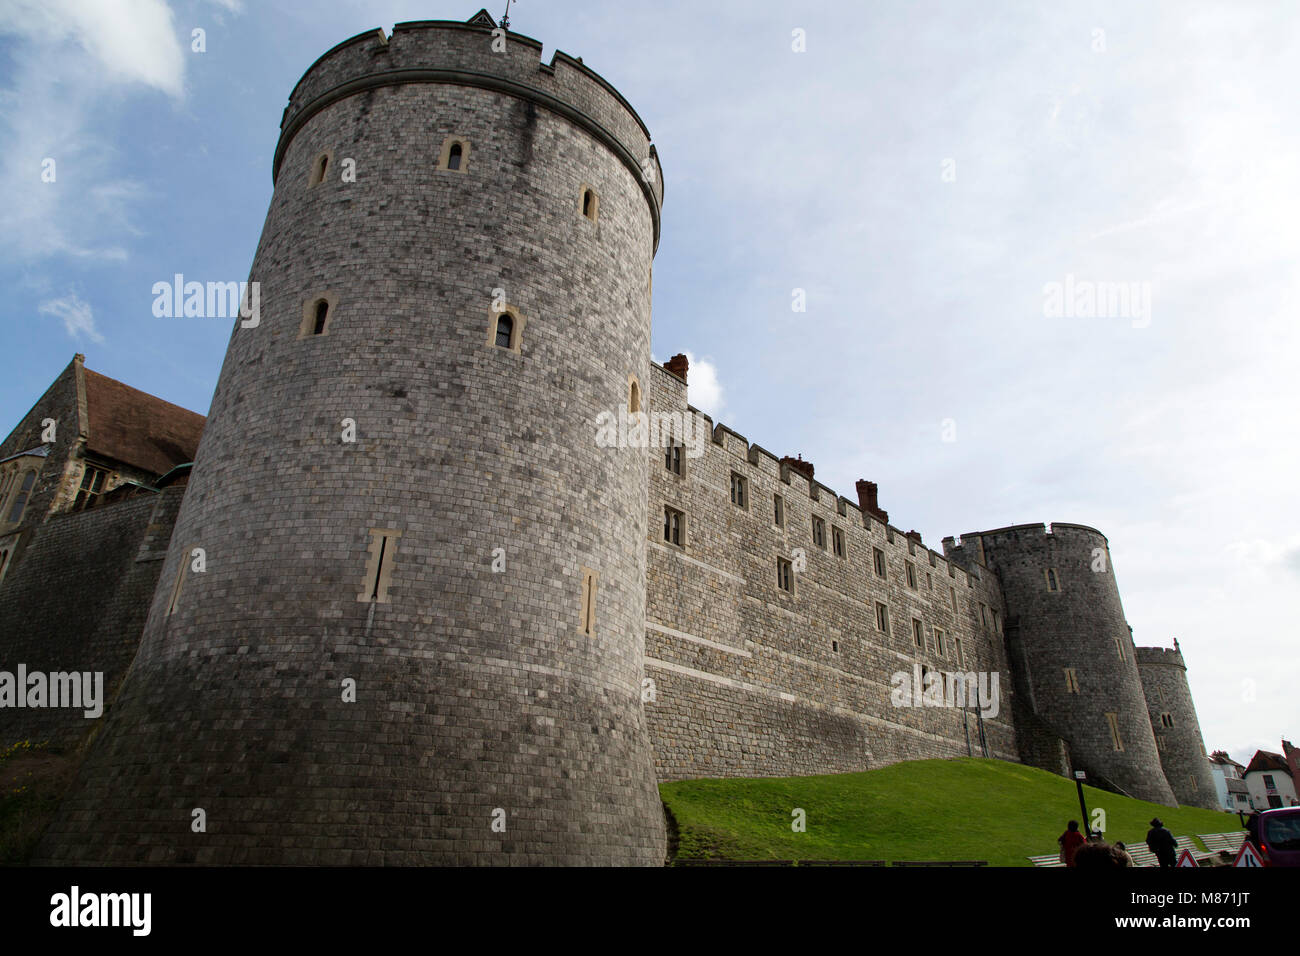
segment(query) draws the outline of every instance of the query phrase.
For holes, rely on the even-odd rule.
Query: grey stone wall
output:
[[[1165,776],[1180,804],[1219,809],[1212,771],[1207,757],[1195,707],[1187,680],[1185,663],[1180,650],[1154,647],[1136,647],[1136,657],[1149,714]],[[1166,714],[1171,726],[1163,719]]]
[[[999,673],[1000,713],[983,723],[988,756],[1018,760],[1005,651],[992,614],[1005,617],[1000,593],[991,575],[972,576],[894,529],[864,516],[858,506],[781,464],[775,456],[705,419],[709,433],[701,458],[685,457],[682,476],[667,470],[663,448],[651,448],[647,563],[646,674],[655,684],[655,700],[646,704],[660,780],[710,776],[767,776],[856,771],[908,759],[983,754],[974,711],[939,707],[897,707],[891,700],[891,676],[920,664],[939,671],[956,671],[955,640],[961,640],[965,671]],[[654,365],[649,390],[649,416],[687,412],[686,387],[679,378]],[[790,558],[802,547],[808,566],[795,574],[793,595],[777,587],[776,558]],[[685,514],[685,540],[681,547],[663,541],[664,507]],[[733,471],[748,479],[749,504],[743,509],[731,504],[730,478]],[[825,550],[812,541],[811,520],[815,514],[826,522]],[[889,606],[889,631],[877,630],[875,603]],[[844,531],[847,557],[833,554],[832,528]],[[873,547],[886,555],[887,579],[874,574]],[[773,496],[784,498],[785,528],[775,528]],[[914,646],[912,618],[922,621],[925,648]],[[935,626],[946,632],[944,654],[935,646]],[[906,564],[914,566],[917,587],[907,584]]]
[[[136,651],[184,488],[175,486],[157,494],[140,496],[88,511],[56,515],[33,529],[21,561],[13,566],[0,589],[0,669],[13,674],[21,663],[29,673],[102,672],[104,701],[111,702]],[[19,740],[48,741],[57,746],[72,747],[107,719],[108,707],[99,719],[87,719],[82,708],[0,708],[0,747]]]
[[[1049,531],[1042,525],[1024,525],[962,536],[960,545],[947,538],[944,551],[970,568],[982,566],[996,572],[1013,618],[1007,622],[1024,652],[1033,710],[1048,727],[1067,741],[1073,765],[1137,798],[1172,805],[1175,797],[1162,773],[1129,630],[1126,624],[1106,538],[1094,528],[1055,522]],[[1106,713],[1115,713],[1122,749],[1116,749]],[[1071,667],[1077,676],[1078,692],[1068,689],[1064,670]],[[1045,572],[1055,570],[1059,588],[1050,591]]]
[[[622,99],[567,59],[544,67],[532,42],[512,37],[507,55],[491,53],[489,31],[429,24],[345,45],[307,74],[287,110],[276,185],[250,278],[261,283],[261,326],[234,329],[191,480],[141,647],[113,713],[40,851],[45,862],[660,864],[665,836],[642,703],[647,464],[644,452],[597,446],[594,418],[627,400],[628,376],[649,377],[649,280],[659,201],[608,142],[649,157],[649,139]],[[388,602],[359,601],[373,528],[398,530]],[[519,353],[488,344],[494,288],[527,319]],[[304,302],[327,291],[338,294],[325,336],[299,337]],[[602,137],[517,85],[542,87],[611,128]],[[581,569],[599,573],[594,635],[580,633]],[[464,172],[435,169],[446,136],[472,143]],[[176,613],[167,614],[174,580],[195,546],[206,550],[206,572],[186,572]],[[458,78],[373,75],[422,65],[477,74]],[[322,150],[334,156],[325,183],[309,186],[309,167]],[[598,189],[598,221],[580,215],[579,185]],[[339,181],[344,159],[355,159],[356,183]],[[356,443],[340,441],[345,417],[356,421]],[[191,831],[193,809],[206,811],[206,832]],[[356,702],[343,701],[344,680],[356,680]],[[503,549],[504,571],[493,573],[495,548]]]

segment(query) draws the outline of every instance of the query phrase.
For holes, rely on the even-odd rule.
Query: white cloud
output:
[[[113,168],[117,152],[113,140],[93,132],[98,111],[120,91],[155,91],[178,101],[183,95],[185,55],[171,11],[163,0],[9,0],[0,7],[0,35],[11,39],[9,83],[0,93],[0,247],[11,259],[32,260],[58,255],[120,262],[127,257],[119,237],[134,232],[129,215],[144,189],[121,175]],[[54,181],[41,179],[46,159],[54,160]]]
[[[103,343],[104,339],[96,328],[92,310],[89,305],[71,292],[61,298],[49,300],[41,303],[38,309],[41,314],[52,315],[62,321],[69,336],[74,339],[83,336],[96,343]]]
[[[722,386],[719,380],[716,366],[710,358],[698,358],[687,350],[688,370],[688,397],[690,404],[710,415],[717,424],[726,407]]]
[[[183,92],[184,58],[171,11],[163,0],[10,0],[0,11],[0,33],[16,34],[42,47],[62,46],[71,40],[91,54],[101,69],[90,79],[97,87],[106,83],[141,83],[179,98]],[[73,60],[68,70],[60,71],[58,60],[46,60],[42,68],[52,76],[62,72],[65,81],[85,67]]]

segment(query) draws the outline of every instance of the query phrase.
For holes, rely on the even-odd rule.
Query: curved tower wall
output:
[[[1179,650],[1154,647],[1137,647],[1136,658],[1164,773],[1179,803],[1211,809],[1221,809],[1217,797],[1212,773],[1187,679],[1185,662]]]
[[[962,537],[961,547],[999,575],[1006,601],[1009,633],[1014,629],[1022,648],[1035,713],[1069,743],[1072,764],[1140,799],[1172,805],[1175,797],[1163,775],[1128,626],[1124,615],[1105,536],[1086,526],[1056,523],[1048,531],[1042,524],[1009,527]],[[1121,748],[1117,750],[1108,714],[1113,714]],[[1068,683],[1066,668],[1074,670],[1077,692]],[[1052,591],[1047,571],[1055,571],[1057,587]]]
[[[189,863],[662,863],[665,837],[642,704],[647,462],[644,448],[600,448],[593,420],[628,400],[630,376],[649,381],[650,281],[663,179],[643,124],[602,79],[562,53],[540,64],[540,44],[515,34],[498,54],[489,27],[430,21],[357,36],[326,53],[299,82],[286,109],[275,159],[276,186],[250,277],[261,284],[260,325],[234,328],[190,484],[137,658],[78,784],[41,849],[48,861]],[[360,600],[380,546],[371,531],[391,532],[383,545],[386,598]],[[518,349],[492,343],[494,308],[516,309]],[[583,632],[583,574],[596,572],[594,634]],[[195,547],[205,550],[205,571],[186,570],[174,612],[174,581]],[[462,169],[444,169],[447,138],[464,139]],[[325,334],[311,334],[316,298],[330,302]],[[584,184],[598,195],[595,220],[581,214]],[[319,156],[329,156],[323,183],[310,182]],[[193,809],[205,811],[206,832],[193,833]],[[346,418],[355,422],[355,443],[342,441]],[[355,681],[355,702],[344,701],[346,680]]]

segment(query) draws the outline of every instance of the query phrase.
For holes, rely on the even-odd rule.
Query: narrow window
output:
[[[674,509],[665,507],[664,541],[678,546],[682,546],[682,533],[684,518],[683,513]]]
[[[330,333],[338,303],[337,294],[331,291],[326,291],[303,301],[302,319],[299,331],[299,338],[302,339],[326,335]]]
[[[1118,724],[1117,713],[1113,712],[1109,712],[1105,715],[1107,720],[1114,750],[1122,752],[1124,749]]]
[[[598,214],[598,199],[596,193],[589,187],[583,189],[582,193],[581,208],[582,215],[593,222],[597,220]]]
[[[8,549],[0,549],[0,581],[3,581],[7,568],[10,552]]]
[[[315,186],[321,184],[325,179],[330,159],[330,154],[326,152],[320,154],[313,162],[309,176],[309,186]]]
[[[181,554],[180,560],[173,586],[166,615],[170,616],[177,610],[187,572],[190,564],[192,548],[186,548]]]
[[[1198,783],[1194,775],[1189,775],[1189,779],[1191,786],[1192,792],[1198,792],[1199,788]]]
[[[628,409],[630,413],[634,414],[641,411],[641,390],[638,382],[634,376],[629,376]]]
[[[979,602],[980,616],[982,626],[987,627],[989,622],[987,612],[988,610],[985,604]]]
[[[910,561],[905,563],[906,577],[907,585],[911,588],[915,589],[917,587],[917,583],[915,565]]]
[[[926,573],[927,583],[927,590],[933,590],[932,578],[932,574],[929,572]]]
[[[991,610],[994,631],[1001,634],[999,616],[997,610]]]
[[[940,628],[935,628],[934,632],[936,648],[936,653],[941,657],[945,655],[944,637],[944,633]]]
[[[492,347],[496,347],[521,354],[521,342],[526,320],[515,307],[494,303],[489,310],[489,325],[487,339],[487,344]]]
[[[784,511],[784,504],[782,496],[778,495],[774,495],[774,522],[776,527],[780,528],[784,528],[785,524]]]
[[[885,604],[878,602],[876,604],[876,617],[877,629],[883,632],[888,632],[888,621],[887,608]]]
[[[402,532],[398,530],[388,529],[369,529],[370,543],[368,547],[369,558],[366,564],[361,591],[358,594],[357,600],[365,603],[390,603],[389,590],[398,539]]]
[[[918,619],[912,619],[912,627],[914,638],[914,644],[919,649],[924,649],[923,627],[922,622]]]
[[[1079,687],[1075,668],[1064,668],[1064,671],[1067,693],[1079,693]]]
[[[846,541],[843,530],[832,525],[832,542],[834,554],[838,557],[843,558],[847,557]]]
[[[838,641],[832,640],[832,649],[834,653],[838,653],[839,651]]]
[[[1059,591],[1059,582],[1057,576],[1056,569],[1050,568],[1045,570],[1045,575],[1049,592]]]
[[[513,318],[507,313],[503,313],[499,315],[496,326],[496,339],[495,344],[499,347],[507,349],[511,349],[511,344],[513,332]]]
[[[825,535],[825,524],[823,520],[816,516],[812,516],[812,539],[814,544],[818,547],[824,550],[826,548]]]
[[[777,570],[777,586],[782,590],[793,593],[793,578],[791,562],[783,558],[778,557],[776,560]]]
[[[873,548],[873,561],[875,574],[879,577],[886,578],[886,564],[884,552],[878,548]]]
[[[597,573],[585,567],[581,569],[582,581],[581,632],[587,636],[594,636],[597,580]]]
[[[665,466],[667,471],[680,476],[682,473],[682,457],[683,445],[671,439],[665,450]]]
[[[8,518],[9,524],[18,523],[22,518],[36,479],[36,472],[30,469],[23,477],[21,484],[13,502]]]
[[[464,173],[467,169],[470,154],[470,144],[468,140],[448,136],[443,142],[440,153],[438,167],[443,170]]]
[[[1162,725],[1167,728],[1172,728],[1174,724],[1171,713],[1165,712],[1160,715]]]
[[[1156,690],[1158,699],[1161,705],[1165,705],[1166,702],[1164,692],[1162,687],[1157,687]]]
[[[954,652],[958,668],[964,668],[965,664],[964,659],[964,652],[962,642],[960,638],[954,638]]]
[[[958,614],[958,605],[955,587],[950,586],[950,591],[951,603],[954,614]]]
[[[1162,752],[1165,750],[1165,739],[1164,735],[1158,734],[1155,736],[1156,741],[1158,750]]]
[[[747,508],[747,483],[744,477],[732,471],[731,476],[731,500],[734,505],[741,508]]]
[[[77,511],[85,510],[94,507],[100,500],[108,474],[104,469],[88,464],[83,469],[79,488],[75,497],[72,510]]]
[[[1117,651],[1119,661],[1126,661],[1122,638],[1117,636],[1114,639],[1115,646]]]

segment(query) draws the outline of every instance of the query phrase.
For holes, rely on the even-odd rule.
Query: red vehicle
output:
[[[1286,867],[1300,867],[1300,807],[1269,809],[1261,812],[1259,817],[1260,849],[1267,866]]]

